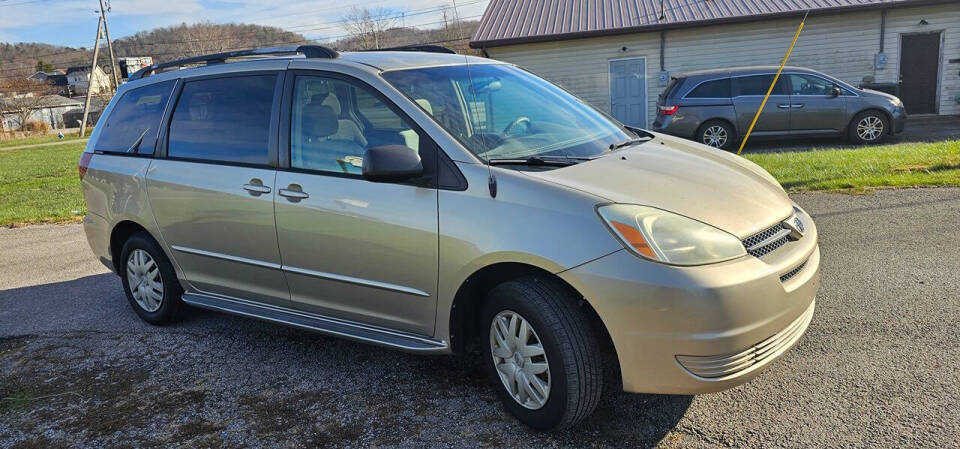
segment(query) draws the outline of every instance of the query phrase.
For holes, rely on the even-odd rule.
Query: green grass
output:
[[[879,146],[871,146],[853,149],[834,149],[781,153],[747,154],[744,156],[769,171],[789,191],[835,190],[862,191],[871,188],[929,186],[960,186],[960,139],[927,143],[908,143]]]
[[[0,149],[5,148],[24,145],[51,143],[60,141],[57,135],[46,135],[44,136],[34,136],[12,139],[14,138],[0,138]],[[63,141],[79,140],[78,132],[72,132],[65,135]],[[89,136],[90,132],[88,129],[87,135]]]
[[[861,191],[871,188],[921,186],[960,186],[960,140],[930,143],[911,143],[850,149],[817,150],[808,152],[749,154],[745,156],[766,169],[790,191],[826,190]],[[77,171],[77,162],[84,146],[81,142],[60,145],[48,145],[16,150],[0,150],[0,227],[30,223],[78,221],[85,211]]]
[[[81,194],[77,165],[84,143],[77,142],[63,145],[50,145],[17,150],[0,150],[0,226],[6,226],[29,223],[78,221],[86,209]]]

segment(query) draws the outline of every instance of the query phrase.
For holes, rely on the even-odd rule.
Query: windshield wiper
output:
[[[491,165],[520,165],[543,166],[554,166],[563,167],[577,164],[583,160],[589,160],[589,158],[569,157],[532,156],[525,158],[493,158],[486,161]]]
[[[634,138],[628,139],[618,143],[611,144],[608,150],[614,150],[628,146],[649,141],[652,140],[652,137],[641,137],[639,138]]]

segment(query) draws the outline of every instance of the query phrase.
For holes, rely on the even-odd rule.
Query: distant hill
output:
[[[222,24],[200,23],[190,25],[184,24],[158,28],[113,40],[116,57],[131,56],[152,56],[157,63],[192,56],[236,49],[311,43],[302,35],[275,27],[246,24]],[[84,47],[75,48],[41,43],[0,43],[0,78],[12,76],[26,76],[36,72],[40,62],[48,68],[63,69],[73,66],[88,66],[92,57],[92,50]],[[439,28],[425,29],[402,27],[389,28],[378,33],[376,40],[380,48],[419,43],[433,43],[450,47],[460,52],[474,52],[466,44],[478,25],[478,21],[464,21],[459,24],[452,22]],[[342,39],[325,45],[341,50],[373,49],[372,39],[359,36]],[[108,55],[102,47],[100,65],[108,66]]]

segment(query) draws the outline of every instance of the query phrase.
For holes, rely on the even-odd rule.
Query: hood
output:
[[[706,223],[726,231],[742,239],[769,227],[792,214],[792,202],[776,180],[760,167],[738,156],[690,141],[658,134],[652,141],[615,151],[596,159],[571,166],[548,171],[526,173],[531,176],[592,194],[616,203],[647,205],[680,214]]]
[[[870,89],[863,88],[861,91],[868,94],[872,96],[885,98],[892,101],[896,100],[899,101],[898,97],[894,95],[888,93]]]

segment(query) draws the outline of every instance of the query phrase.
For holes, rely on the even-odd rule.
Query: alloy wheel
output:
[[[883,134],[884,128],[883,122],[878,116],[868,115],[859,121],[857,125],[857,134],[862,140],[871,141],[877,140]]]
[[[524,407],[533,410],[541,409],[549,398],[551,382],[549,366],[542,343],[532,325],[518,313],[509,310],[498,313],[490,325],[490,342],[493,361],[502,383],[513,399]]]
[[[723,127],[718,125],[714,125],[709,127],[704,131],[702,140],[704,144],[721,149],[726,143],[728,138],[727,130]]]
[[[134,249],[129,255],[126,264],[126,273],[129,289],[135,301],[144,311],[155,312],[161,307],[163,298],[163,284],[159,268],[156,262],[147,251],[140,249]]]

